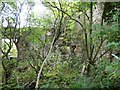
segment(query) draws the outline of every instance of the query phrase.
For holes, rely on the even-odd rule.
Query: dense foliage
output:
[[[1,80],[0,86],[2,89],[13,88],[74,88],[120,88],[120,7],[120,3],[118,2],[111,3],[105,2],[63,2],[59,0],[56,2],[51,2],[48,0],[44,0],[42,3],[46,8],[47,13],[42,16],[37,15],[32,11],[35,4],[34,2],[28,2],[26,1],[21,3],[19,2],[4,2],[0,5],[1,11],[1,32],[0,39],[2,43],[0,49],[0,53],[2,53],[0,63],[0,78],[0,82]],[[25,25],[21,26],[21,13],[24,5],[28,6],[25,22],[24,20]],[[7,22],[7,26],[5,26],[4,22]]]

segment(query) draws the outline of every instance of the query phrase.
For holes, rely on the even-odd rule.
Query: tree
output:
[[[79,88],[94,87],[107,87],[116,86],[118,81],[119,73],[119,55],[119,9],[117,3],[97,2],[64,2],[60,0],[56,2],[51,2],[47,0],[41,2],[46,7],[49,12],[50,13],[43,17],[38,16],[32,11],[34,7],[34,3],[25,1],[18,4],[12,3],[6,3],[8,2],[3,3],[4,8],[2,13],[5,14],[2,18],[1,30],[4,41],[1,48],[2,55],[3,77],[3,87],[10,87],[39,88],[53,87],[64,88],[62,87],[68,88],[75,87]],[[24,5],[29,7],[26,11],[25,25],[23,27],[21,23],[21,17],[22,9]],[[11,52],[17,53],[11,49],[16,45],[18,57],[14,58],[8,58]],[[4,22],[9,23],[4,27]],[[9,39],[9,42],[8,42],[4,39]],[[109,10],[108,7],[112,7]]]

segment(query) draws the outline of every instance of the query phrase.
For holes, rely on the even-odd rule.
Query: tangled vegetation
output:
[[[41,15],[33,11],[36,4],[35,2],[27,2],[27,0],[21,2],[17,1],[18,2],[2,2],[0,5],[1,20],[0,43],[1,44],[0,51],[0,81],[0,86],[3,90],[5,89],[28,88],[32,89],[39,88],[111,88],[120,88],[120,2],[82,2],[76,1],[70,2],[58,0],[57,2],[51,2],[48,0],[41,1],[38,5],[43,5],[46,11]],[[21,15],[23,10],[25,12],[25,16]],[[23,7],[24,7],[27,6],[26,12]]]

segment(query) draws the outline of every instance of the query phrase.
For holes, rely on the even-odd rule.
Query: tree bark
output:
[[[95,5],[96,9],[94,7],[93,12],[93,21],[95,25],[97,22],[97,24],[102,22],[102,16],[104,11],[105,3],[103,2],[98,2],[96,6]]]
[[[19,60],[23,60],[25,57],[25,52],[24,54],[25,50],[25,46],[24,39],[23,41],[21,37],[20,40],[16,43],[15,43],[17,50],[18,53],[17,58]]]

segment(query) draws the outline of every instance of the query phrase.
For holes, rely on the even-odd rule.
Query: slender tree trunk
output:
[[[90,34],[87,34],[87,37],[84,37],[87,39],[88,37],[90,41],[86,41],[86,46],[88,47],[85,48],[87,52],[88,50],[88,55],[87,59],[88,63],[86,67],[86,71],[85,71],[88,76],[90,72],[91,65],[95,65],[94,62],[95,64],[94,59],[94,54],[93,56],[94,49],[93,40],[91,36],[92,34],[92,25],[95,24],[101,24],[102,20],[102,17],[104,9],[104,3],[100,2],[96,4],[96,9],[93,9],[93,2],[90,2],[90,21],[89,25],[90,23],[90,28],[88,32],[86,32]],[[97,52],[96,50],[95,52]]]

